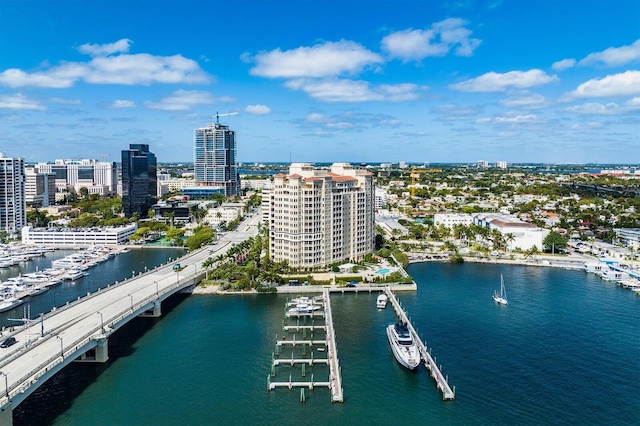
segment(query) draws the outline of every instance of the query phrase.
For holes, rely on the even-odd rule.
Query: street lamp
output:
[[[60,341],[61,352],[61,356],[64,360],[64,353],[63,344],[63,340],[61,336],[57,335],[56,334],[56,338]]]
[[[105,332],[104,327],[103,318],[103,314],[99,311],[98,310],[97,314],[100,315],[101,325],[101,329],[103,334]]]
[[[159,297],[159,290],[157,281],[154,281],[156,288],[156,295],[158,299]]]
[[[130,294],[127,295],[130,297],[131,305],[131,309],[133,312],[134,308],[133,301],[133,296]]]
[[[9,398],[8,385],[8,381],[7,374],[3,372],[0,371],[0,375],[3,375],[5,379],[5,394],[7,398],[8,400]]]

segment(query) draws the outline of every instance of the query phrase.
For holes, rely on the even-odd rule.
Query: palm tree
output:
[[[510,252],[514,249],[513,248],[511,244],[514,240],[515,242],[515,237],[513,233],[507,233],[504,238],[504,239],[508,245],[509,244],[508,248]]]

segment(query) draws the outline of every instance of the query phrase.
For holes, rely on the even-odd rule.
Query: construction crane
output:
[[[230,116],[239,114],[237,113],[239,112],[235,112],[225,113],[219,114],[217,111],[215,116],[216,122],[216,124],[219,124],[219,117]],[[211,118],[214,118],[214,116],[211,116]]]
[[[443,171],[440,169],[417,169],[416,167],[412,167],[411,172],[411,193],[412,197],[415,197],[415,185],[416,177],[419,177],[420,173],[438,173]]]

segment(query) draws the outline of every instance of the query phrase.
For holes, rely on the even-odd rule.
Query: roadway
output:
[[[208,258],[224,254],[235,244],[257,235],[260,216],[254,215],[244,220],[235,231],[224,233],[213,243],[183,257],[170,264],[166,264],[119,283],[114,283],[77,301],[51,311],[10,333],[5,331],[2,335],[2,340],[13,335],[19,342],[7,348],[0,348],[0,406],[3,410],[10,404],[14,408],[46,380],[80,355],[106,341],[109,335],[131,319],[154,308],[158,308],[161,301],[178,291],[195,283],[197,278],[205,274],[201,264]],[[176,263],[180,264],[180,270],[173,270]]]

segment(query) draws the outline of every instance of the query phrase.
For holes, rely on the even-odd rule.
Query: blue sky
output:
[[[120,151],[132,143],[148,143],[160,162],[193,161],[193,129],[206,126],[216,113],[237,113],[219,119],[237,132],[239,162],[299,161],[312,162],[453,162],[640,163],[640,3],[636,0],[507,1],[345,0],[340,1],[144,0],[0,0],[0,152],[30,161],[51,161],[57,158],[92,158],[120,162]]]

